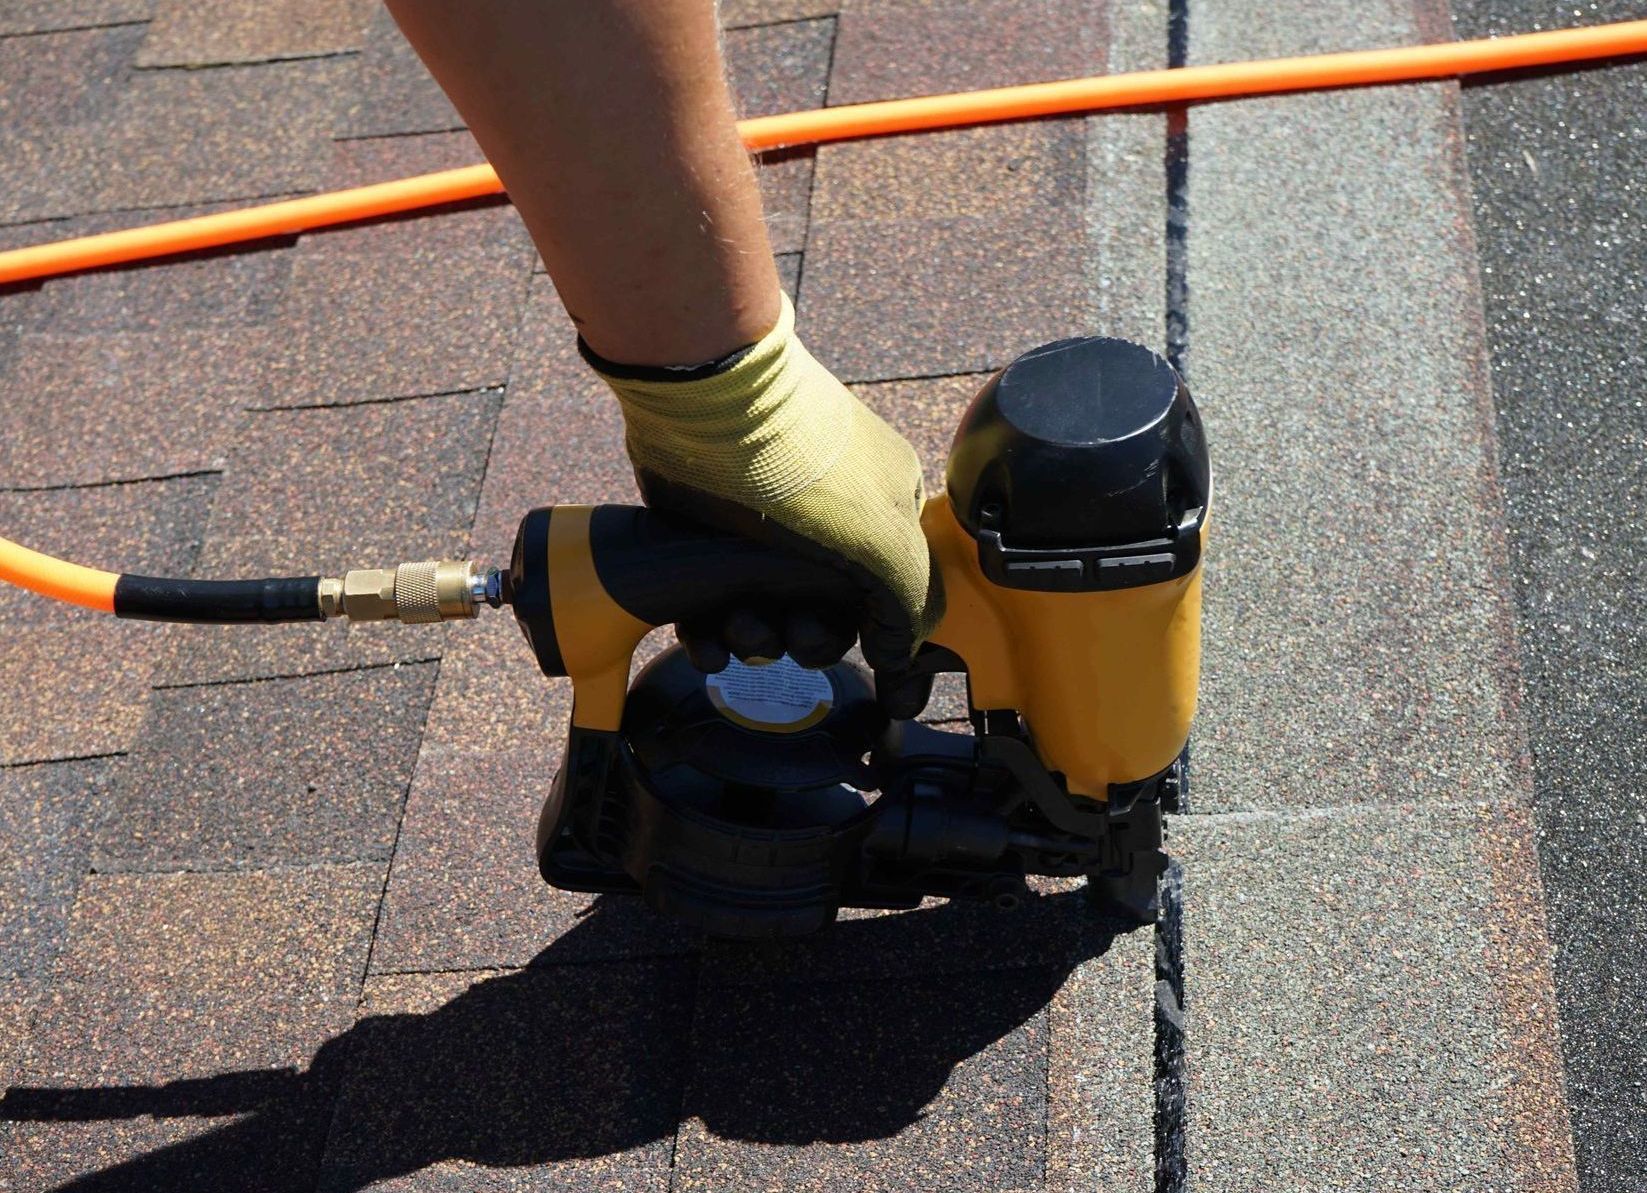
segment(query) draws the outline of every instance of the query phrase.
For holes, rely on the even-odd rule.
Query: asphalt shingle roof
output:
[[[1554,968],[1536,857],[1552,763],[1583,752],[1561,708],[1560,654],[1536,651],[1530,722],[1519,648],[1547,620],[1515,569],[1567,575],[1540,553],[1539,489],[1512,471],[1508,542],[1488,344],[1508,296],[1478,285],[1474,217],[1513,255],[1504,208],[1473,205],[1458,87],[1435,85],[1211,105],[1190,115],[1188,218],[1167,219],[1168,117],[1157,111],[1050,120],[771,153],[759,165],[776,253],[809,347],[917,444],[935,486],[956,417],[986,373],[1036,343],[1094,329],[1164,348],[1170,313],[1211,432],[1218,485],[1209,568],[1206,673],[1192,813],[1171,826],[1185,874],[1167,934],[1117,931],[1066,884],[1048,883],[1016,918],[968,906],[850,915],[820,939],[757,951],[697,939],[629,901],[553,891],[538,878],[530,841],[570,708],[564,683],[543,681],[505,616],[449,627],[159,627],[117,622],[0,590],[0,1080],[0,1189],[88,1188],[1031,1189],[1575,1189],[1565,1082],[1589,1097],[1581,1122],[1624,1133],[1595,1083],[1596,1040],[1563,1054],[1557,1004],[1585,1013],[1595,1000]],[[482,203],[0,291],[0,533],[79,561],[152,574],[310,573],[440,554],[504,557],[521,513],[538,503],[635,500],[616,405],[575,354],[571,327],[511,207]],[[0,3],[0,248],[476,162],[475,143],[379,6],[305,1]],[[1169,11],[1159,0],[722,0],[732,76],[744,114],[1167,64]],[[1447,31],[1441,5],[1187,3],[1192,61],[1431,40]],[[1586,1191],[1627,1187],[1627,1149],[1581,1143]],[[1545,439],[1510,390],[1511,442],[1530,457]],[[1647,1066],[1638,1048],[1604,1062],[1618,1083]],[[1580,624],[1605,594],[1570,591]],[[960,715],[953,686],[927,717]],[[1162,1151],[1182,1131],[1189,1170]],[[1547,853],[1559,895],[1577,882]]]

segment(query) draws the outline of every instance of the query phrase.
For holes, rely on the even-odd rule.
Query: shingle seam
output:
[[[318,61],[358,57],[363,52],[357,48],[348,50],[303,52],[265,57],[192,63],[133,64],[133,73],[156,74],[173,71],[188,72],[215,70],[250,69],[265,65],[297,61]]]
[[[689,958],[692,989],[692,1020],[687,1027],[688,1054],[686,1060],[685,1071],[682,1075],[674,1118],[675,1127],[671,1138],[667,1172],[666,1193],[675,1193],[677,1186],[677,1166],[682,1132],[687,1122],[688,1102],[694,1074],[696,1050],[691,1046],[698,1037],[698,1024],[702,1004],[700,996],[703,989],[701,978],[701,960],[694,956]]]
[[[1182,1193],[1188,1187],[1187,1126],[1187,1024],[1185,1012],[1183,868],[1170,858],[1160,889],[1160,909],[1156,925],[1153,1099],[1155,1193]],[[1167,110],[1163,165],[1166,205],[1165,250],[1165,345],[1168,362],[1182,374],[1186,374],[1189,348],[1188,287],[1188,194],[1189,160],[1188,108],[1180,106]],[[1190,0],[1169,0],[1167,19],[1167,67],[1182,68],[1188,63]],[[1191,812],[1191,792],[1187,781],[1180,795],[1179,814]]]
[[[152,691],[168,691],[199,688],[209,688],[304,679],[315,677],[440,663],[441,655],[429,655],[383,662],[358,664],[305,671],[254,676],[192,681],[166,681],[151,685]]]
[[[140,19],[80,24],[46,29],[22,30],[6,33],[0,33],[0,41],[24,38],[49,36],[61,34],[104,30],[150,24],[149,19]]]
[[[301,403],[288,405],[245,406],[241,408],[244,413],[275,414],[304,410],[335,409],[374,405],[392,404],[438,398],[480,395],[496,396],[505,392],[508,385],[506,381],[455,389],[396,395],[367,397],[349,400]]]
[[[0,762],[0,772],[21,770],[34,767],[43,767],[70,763],[121,758],[126,756],[130,752],[122,750],[69,756],[56,756],[48,758],[29,759],[13,762]]]
[[[423,706],[423,714],[417,731],[418,757],[406,779],[398,800],[395,828],[389,846],[365,957],[361,973],[361,989],[364,994],[364,983],[372,971],[372,962],[384,916],[390,880],[392,876],[410,794],[416,780],[431,709],[439,682],[440,664],[437,660],[432,678],[427,689],[427,700]]]
[[[461,124],[437,126],[416,129],[369,133],[349,133],[334,135],[331,139],[333,143],[351,143],[369,141],[410,138],[428,136],[449,135],[453,133],[467,131],[467,125]]]
[[[168,473],[59,484],[26,486],[0,485],[0,493],[18,494],[51,493],[90,489],[99,489],[123,486],[163,483],[178,480],[222,476],[222,469],[197,469]]]
[[[821,13],[808,16],[790,17],[767,21],[756,20],[722,25],[723,32],[759,28],[778,28],[791,25],[804,24],[827,20],[838,23],[840,15],[839,11],[831,13]]]
[[[288,188],[279,191],[248,194],[224,195],[173,202],[93,208],[56,212],[0,222],[0,230],[46,224],[59,223],[96,216],[140,214],[232,204],[246,204],[302,197],[317,193],[311,188]],[[296,233],[268,237],[258,241],[250,241],[216,250],[196,250],[207,253],[257,251],[271,240],[281,241],[296,238]],[[153,265],[149,260],[104,269],[81,271],[85,273],[146,268]],[[81,276],[81,272],[59,276],[66,277]],[[34,279],[43,283],[55,279]],[[173,258],[157,258],[162,263]]]
[[[502,422],[503,410],[508,402],[509,387],[514,382],[514,367],[525,328],[532,306],[531,296],[535,286],[535,271],[527,271],[517,309],[516,323],[509,339],[510,359],[504,384],[495,388],[502,395],[491,420],[486,449],[475,490],[474,503],[470,516],[467,537],[472,552],[475,548],[474,537],[475,525],[481,508],[486,479],[491,466],[498,428]]]

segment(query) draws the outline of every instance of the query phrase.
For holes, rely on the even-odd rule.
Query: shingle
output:
[[[1143,928],[1117,938],[1107,951],[1082,961],[1066,979],[1049,1004],[1048,1120],[1045,1189],[1102,1189],[1109,1193],[1151,1193],[1155,1188],[1154,1014],[1156,1005],[1155,932]]]
[[[27,1029],[39,991],[38,983],[28,979],[0,979],[0,1087],[10,1088],[14,1077],[13,1066],[20,1043]]]
[[[1086,195],[1086,124],[1081,119],[1050,119],[1024,124],[998,125],[832,144],[820,147],[812,215],[819,225],[849,222],[938,220],[948,218],[1003,218],[1025,209],[1051,206],[1063,210],[1079,207]],[[1081,229],[1074,223],[1065,236],[1079,237]]]
[[[0,979],[39,978],[55,956],[67,922],[69,909],[84,870],[90,832],[104,808],[112,761],[103,759],[0,768]]]
[[[0,298],[0,319],[10,318],[24,330],[59,334],[120,331],[143,332],[256,324],[269,319],[278,308],[290,262],[289,249],[296,237],[284,237],[229,248],[150,260],[130,266],[90,271],[46,280],[38,291],[28,294],[26,307],[15,302],[22,294]],[[8,248],[61,240],[177,220],[244,206],[244,203],[195,205],[131,212],[103,213],[9,227],[0,238]]]
[[[1446,790],[1501,795],[1520,784],[1521,731],[1497,518],[1501,499],[1492,475],[1494,448],[1483,421],[1486,375],[1474,252],[1461,232],[1470,217],[1455,149],[1458,130],[1448,87],[1415,86],[1216,105],[1195,115],[1188,273],[1193,289],[1189,381],[1204,414],[1216,480],[1207,564],[1204,665],[1197,753],[1202,810],[1427,800]],[[1277,51],[1268,8],[1243,4],[1202,25],[1195,53],[1217,61]],[[1406,8],[1382,13],[1387,41],[1416,38]],[[1347,38],[1365,36],[1360,9],[1334,22]]]
[[[805,248],[809,206],[813,180],[815,152],[810,148],[769,151],[756,157],[757,180],[761,190],[763,213],[773,253],[798,253]]]
[[[0,12],[0,35],[45,32],[60,29],[72,29],[148,20],[152,10],[152,0],[11,0]]]
[[[259,390],[262,334],[239,328],[132,334],[69,335],[33,334],[20,337],[11,367],[0,373],[0,384],[21,397],[0,447],[0,487],[41,487],[163,477],[223,468],[244,405],[249,404]]]
[[[539,875],[533,845],[538,814],[560,760],[559,750],[538,749],[528,742],[507,750],[424,745],[401,831],[373,959],[373,972],[511,967],[682,953],[696,945],[694,934],[654,914],[635,898],[594,896],[552,889]],[[599,910],[600,931],[588,930],[583,921]]]
[[[338,125],[338,136],[363,137],[457,129],[465,124],[400,31],[386,7],[379,5],[369,22],[362,55],[345,84],[347,97]]]
[[[93,1172],[124,1188],[311,1188],[332,1109],[340,1046],[330,1042],[353,1018],[382,870],[376,866],[346,866],[257,874],[97,875],[88,879],[75,906],[69,940],[52,987],[43,995],[6,1099],[0,1170],[12,1188],[43,1189]]]
[[[994,217],[908,221],[856,221],[814,225],[809,236],[800,300],[809,348],[843,380],[854,382],[977,372],[1002,366],[1022,352],[1058,338],[1090,332],[1093,325],[1084,263],[1072,248],[1081,238],[1078,213],[1047,208],[1029,208]]]
[[[828,96],[833,105],[1046,81],[1104,73],[1107,6],[1059,0],[842,0],[839,35]]]
[[[1573,1188],[1572,1159],[1541,895],[1534,874],[1532,831],[1524,810],[1500,803],[1285,815],[1193,816],[1174,820],[1175,847],[1185,859],[1184,952],[1189,1166],[1200,1187],[1224,1193],[1298,1187],[1348,1189]]]
[[[756,117],[822,107],[829,84],[829,65],[835,25],[834,20],[823,19],[732,30],[722,39],[728,74],[739,117]]]
[[[777,1188],[793,1190],[1022,1190],[1042,1187],[1047,1129],[1047,1005],[1063,978],[1058,968],[1034,968],[970,976],[845,984],[807,982],[701,988],[693,1039],[693,1063],[676,1153],[675,1189]]]
[[[506,211],[490,208],[420,220],[308,237],[295,252],[282,321],[290,336],[271,361],[262,405],[274,407],[341,403],[478,389],[505,381],[511,348],[531,269],[531,251]]]
[[[829,19],[734,30],[724,40],[729,77],[740,117],[752,117],[822,107],[827,88],[830,56],[834,38],[834,23]],[[811,147],[760,154],[756,160],[767,224],[774,252],[796,252],[804,247],[815,154]]]
[[[639,501],[624,446],[622,413],[610,390],[576,353],[576,332],[547,276],[534,277],[509,373],[507,393],[493,442],[472,541],[476,551],[504,563],[521,517],[535,505]]]
[[[114,111],[133,56],[144,35],[142,26],[129,25],[111,28],[85,29],[20,38],[0,38],[0,125],[10,133],[44,138],[63,126],[103,119]]]
[[[39,551],[103,570],[158,576],[187,575],[193,566],[208,519],[217,483],[216,477],[191,477],[151,482],[26,493],[0,493],[0,534]],[[82,622],[103,617],[8,586],[0,586],[0,625],[26,625],[67,621]]]
[[[1,145],[16,179],[0,203],[0,220],[21,221],[119,208],[170,206],[304,191],[317,185],[330,146],[324,135],[349,59],[337,58],[198,70],[137,71],[122,91],[120,109],[104,119],[61,127],[47,142],[8,131]],[[185,139],[175,135],[180,126],[190,131]]]
[[[802,263],[802,254],[798,252],[775,254],[775,262],[778,272],[780,286],[793,302],[797,292]]]
[[[434,679],[433,666],[377,668],[301,678],[156,691],[132,758],[121,774],[95,850],[99,869],[158,869],[388,859],[411,776]]]
[[[194,66],[263,61],[335,54],[360,48],[368,19],[375,6],[367,0],[231,0],[204,6],[184,0],[156,0],[154,19],[137,60],[141,66]]]
[[[248,420],[217,495],[212,520],[195,572],[200,577],[339,575],[350,569],[389,566],[416,559],[463,558],[499,401],[495,393],[480,393],[397,402],[263,413]],[[357,624],[339,621],[279,626],[185,626],[167,630],[176,651],[163,668],[165,682],[197,682],[304,673],[367,664],[439,657],[443,625]]]
[[[1055,121],[1030,126],[937,134],[914,141],[825,146],[820,152],[800,304],[808,344],[824,363],[849,382],[975,372],[1001,366],[1019,353],[1046,341],[1092,330],[1094,307],[1083,207],[1087,174],[1085,132],[1081,121]]]
[[[778,23],[833,15],[840,9],[840,0],[720,0],[718,10],[723,27],[729,28]]]
[[[502,195],[414,211],[398,216],[336,227],[310,235],[305,251],[319,256],[340,253],[370,253],[421,257],[434,250],[453,256],[514,250],[535,260],[525,228],[513,206]],[[485,159],[470,133],[458,131],[351,139],[335,142],[325,180],[326,189],[349,188],[475,165]]]
[[[118,621],[104,613],[86,614],[51,622],[0,625],[0,765],[112,754],[129,749],[139,728],[151,677],[164,645],[158,626]]]
[[[368,980],[363,1017],[350,1034],[351,1056],[323,1166],[320,1188],[333,1193],[391,1185],[396,1189],[665,1190],[669,1187],[673,1136],[686,1065],[691,1009],[690,971],[680,963],[630,963],[496,973],[409,975]]]

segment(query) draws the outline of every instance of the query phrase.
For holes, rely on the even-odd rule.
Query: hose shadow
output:
[[[665,1164],[678,1123],[694,1117],[720,1139],[796,1145],[885,1139],[917,1121],[960,1064],[1021,1027],[1047,1004],[1079,962],[1107,951],[1122,926],[1096,918],[1079,892],[1034,899],[1024,912],[1054,940],[1028,964],[1004,965],[1002,949],[1024,956],[1022,926],[987,909],[945,907],[842,923],[819,941],[753,951],[712,944],[707,957],[565,964],[556,955],[588,957],[588,936],[613,930],[610,898],[521,970],[480,980],[424,1013],[368,1015],[320,1047],[306,1068],[249,1070],[155,1085],[91,1088],[12,1087],[0,1101],[0,1120],[14,1124],[238,1116],[182,1140],[50,1187],[81,1193],[200,1187],[292,1193],[317,1187],[350,1192],[451,1159],[496,1169],[585,1160],[607,1172]],[[898,958],[900,949],[915,951],[905,973],[841,980],[838,962],[863,975],[866,958]],[[919,963],[922,954],[945,957],[941,977]]]

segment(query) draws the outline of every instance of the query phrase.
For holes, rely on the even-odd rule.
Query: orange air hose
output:
[[[1581,28],[1479,40],[1150,71],[852,105],[745,120],[738,126],[748,148],[756,150],[910,131],[1129,107],[1315,89],[1420,80],[1647,53],[1647,19]],[[281,235],[502,192],[503,186],[490,165],[479,165],[199,217],[0,252],[0,285]]]
[[[46,597],[104,612],[113,612],[115,588],[119,575],[55,559],[0,537],[0,581],[23,587]]]

